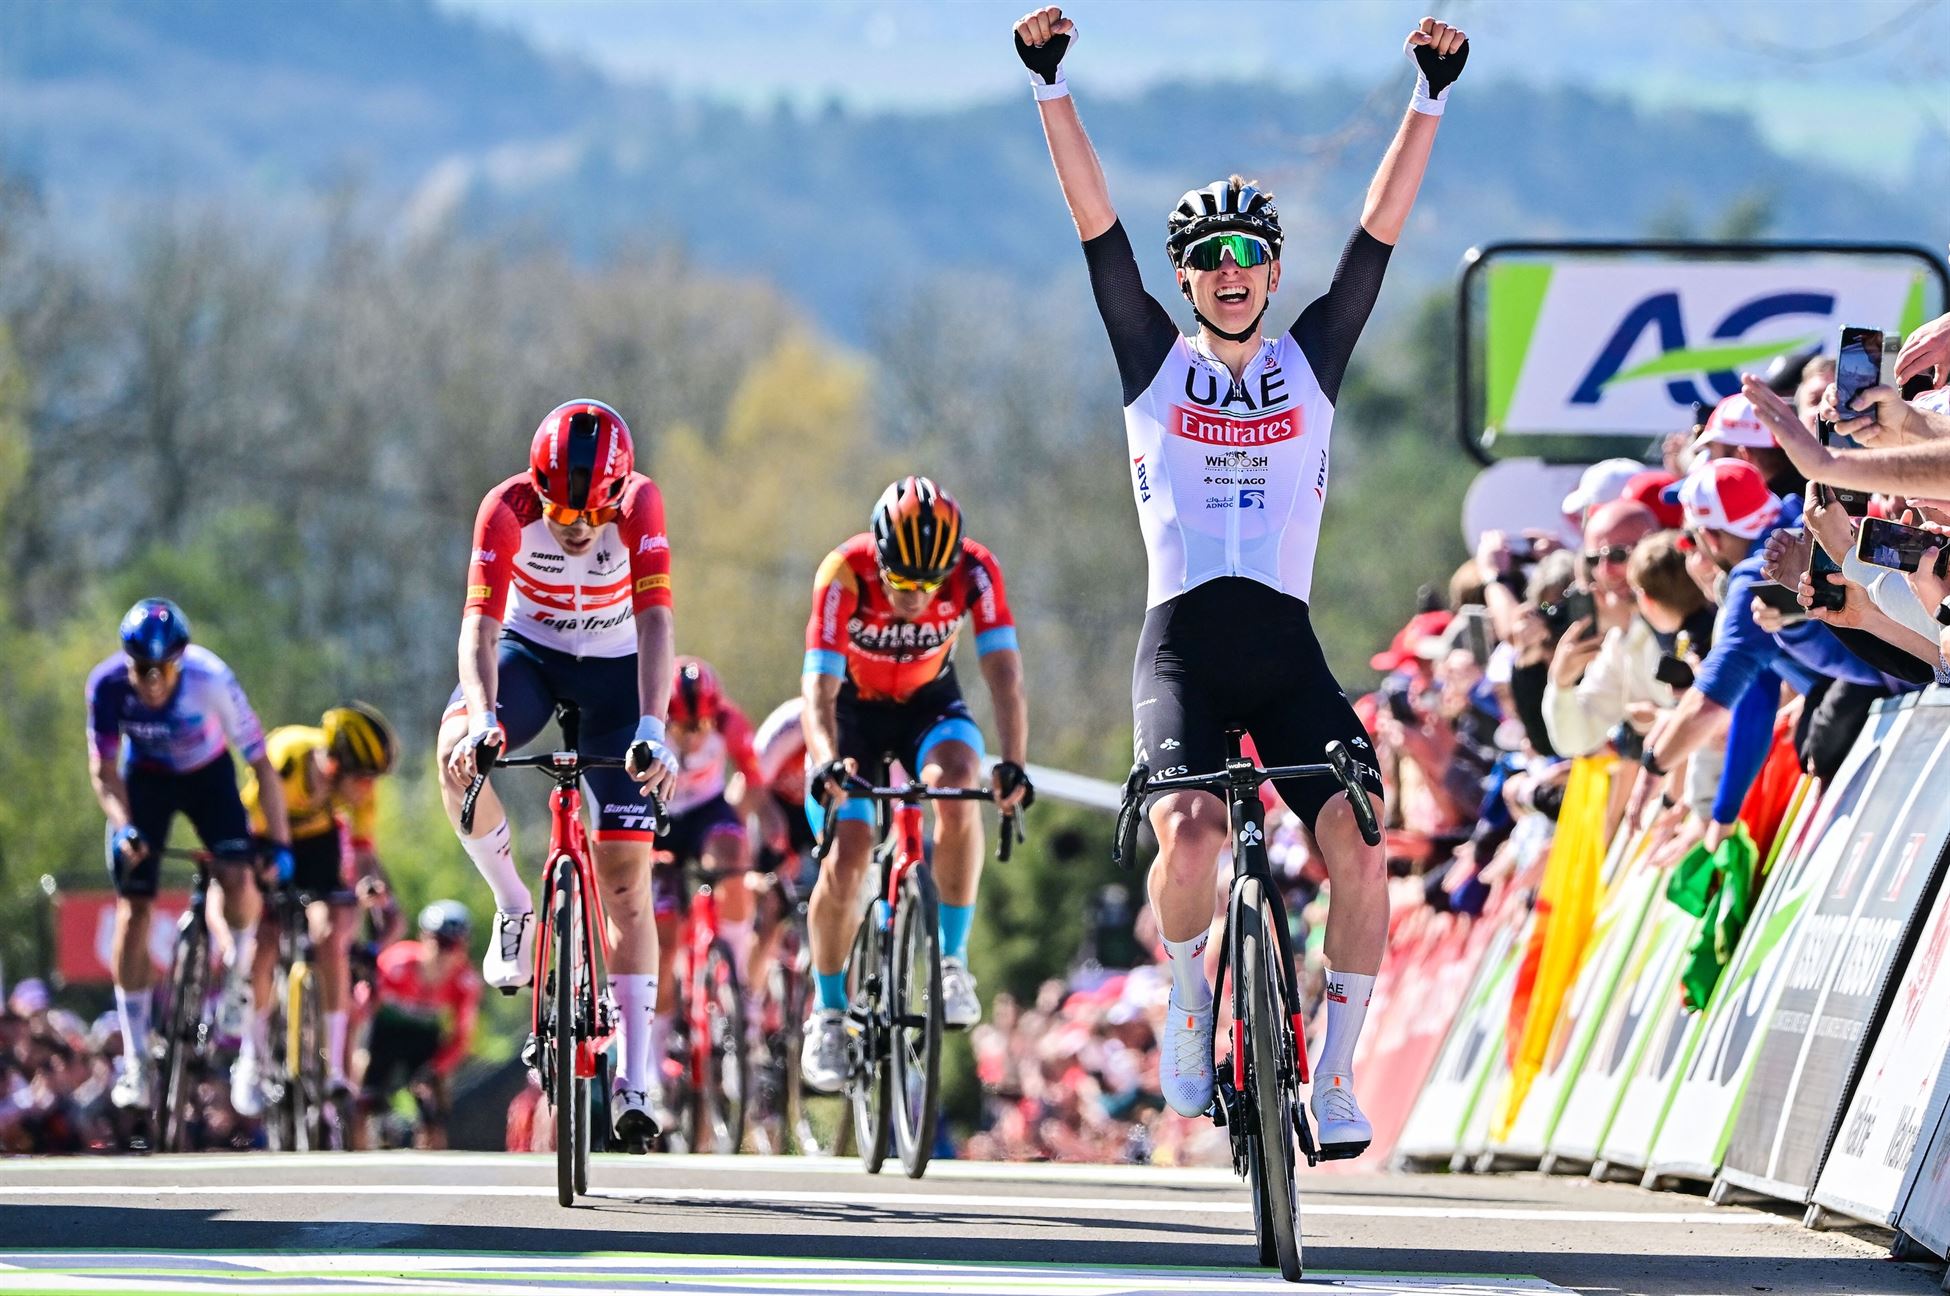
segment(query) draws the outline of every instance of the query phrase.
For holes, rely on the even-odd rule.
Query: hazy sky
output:
[[[1069,75],[1078,88],[1129,89],[1174,76],[1276,75],[1299,81],[1339,72],[1362,82],[1407,76],[1399,42],[1417,19],[1432,10],[1473,33],[1471,77],[1587,82],[1656,102],[1672,100],[1751,109],[1776,145],[1813,151],[1866,171],[1909,164],[1927,133],[1950,139],[1950,74],[1943,65],[1941,33],[1950,22],[1948,0],[1299,0],[1082,0],[1069,11],[1083,32]],[[617,74],[753,103],[838,97],[858,106],[952,104],[1019,91],[1024,75],[1010,54],[1006,31],[1028,0],[442,0],[451,6],[528,35],[547,48],[572,52]]]

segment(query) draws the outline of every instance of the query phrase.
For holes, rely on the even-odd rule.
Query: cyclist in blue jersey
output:
[[[1368,737],[1328,667],[1308,618],[1311,577],[1328,480],[1328,441],[1343,377],[1421,183],[1448,93],[1468,54],[1464,32],[1427,17],[1409,34],[1403,50],[1419,69],[1415,95],[1369,188],[1363,211],[1328,288],[1282,333],[1262,330],[1269,298],[1280,286],[1283,231],[1270,194],[1236,175],[1186,193],[1166,219],[1166,249],[1199,331],[1184,337],[1162,305],[1149,296],[1061,67],[1077,29],[1054,5],[1017,22],[1014,45],[1029,74],[1058,179],[1079,235],[1122,382],[1131,484],[1149,559],[1147,610],[1132,684],[1137,758],[1164,776],[1220,769],[1227,725],[1245,726],[1266,764],[1318,762],[1330,740],[1347,745],[1376,801],[1382,789]],[[1353,1054],[1388,931],[1384,853],[1363,843],[1345,794],[1319,782],[1283,784],[1279,791],[1316,840],[1331,880],[1326,1029],[1311,1099],[1325,1156],[1358,1156],[1373,1136],[1353,1094]],[[1225,804],[1207,792],[1177,792],[1157,797],[1148,810],[1161,847],[1148,884],[1169,959],[1172,984],[1161,1056],[1161,1086],[1171,1107],[1187,1116],[1207,1111],[1213,1096],[1213,1003],[1202,960],[1213,919],[1217,861],[1229,833]]]
[[[125,1052],[111,1098],[118,1108],[144,1108],[151,1102],[148,1069],[149,996],[153,973],[148,942],[150,915],[159,880],[160,854],[178,812],[188,818],[206,850],[217,856],[214,872],[231,938],[218,1029],[247,1040],[254,1009],[249,976],[262,904],[252,869],[258,858],[229,749],[234,748],[250,765],[262,786],[272,862],[281,881],[292,873],[289,825],[276,771],[269,761],[262,726],[231,670],[216,654],[190,643],[190,628],[180,609],[166,598],[138,601],[120,623],[122,650],[101,661],[88,678],[90,780],[107,820],[106,862],[118,898],[112,952],[114,992]]]

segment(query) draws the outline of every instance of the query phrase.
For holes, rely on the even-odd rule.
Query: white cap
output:
[[[1697,452],[1712,443],[1748,448],[1770,448],[1776,445],[1775,438],[1759,417],[1751,400],[1744,395],[1736,393],[1721,400],[1710,414],[1701,434],[1690,447]]]
[[[1634,477],[1647,469],[1645,464],[1634,459],[1614,458],[1595,463],[1585,469],[1576,488],[1562,500],[1560,512],[1582,519],[1590,509],[1622,498],[1626,484]]]

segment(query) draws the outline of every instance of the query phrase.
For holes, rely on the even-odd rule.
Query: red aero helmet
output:
[[[723,690],[715,671],[702,659],[681,655],[677,660],[667,717],[669,724],[693,727],[706,720],[715,719],[722,705]]]
[[[612,507],[619,504],[626,480],[634,468],[633,439],[625,421],[614,409],[599,401],[583,399],[560,404],[542,420],[531,443],[530,466],[532,482],[544,499],[561,507],[579,510]]]

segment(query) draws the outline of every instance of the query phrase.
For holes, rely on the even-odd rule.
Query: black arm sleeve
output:
[[[1830,625],[1829,629],[1846,648],[1864,663],[1883,674],[1912,684],[1929,684],[1935,680],[1934,668],[1905,651],[1863,629]]]
[[[1108,333],[1119,370],[1125,406],[1133,404],[1154,379],[1181,334],[1164,308],[1145,291],[1136,258],[1120,220],[1099,236],[1082,244],[1090,275],[1093,294]]]
[[[1392,248],[1357,225],[1343,252],[1327,291],[1306,307],[1289,332],[1299,344],[1330,403],[1335,403],[1354,348],[1376,302]]]

